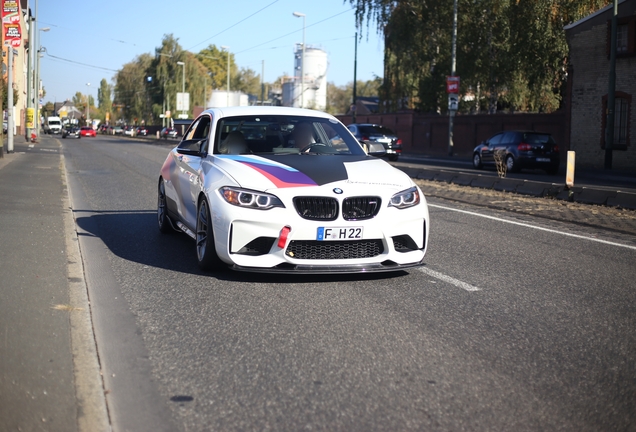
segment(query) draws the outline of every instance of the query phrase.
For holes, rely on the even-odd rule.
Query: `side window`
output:
[[[199,122],[195,130],[193,135],[193,139],[197,139],[199,140],[208,138],[208,136],[210,125],[210,117],[206,115],[206,116],[201,117]]]
[[[506,132],[503,136],[501,140],[500,145],[506,145],[506,146],[515,144],[516,135],[518,135],[514,132]]]
[[[194,138],[194,134],[197,127],[201,120],[201,118],[200,118],[196,120],[195,121],[189,128],[184,136],[185,141],[186,140],[190,140]]]
[[[180,145],[180,147],[198,151],[207,152],[207,141],[210,125],[210,118],[208,115],[204,115],[195,120],[195,121],[187,130],[183,140]],[[200,141],[205,140],[204,143]]]
[[[491,138],[488,144],[490,147],[498,145],[501,143],[501,140],[503,136],[503,133],[500,133]]]

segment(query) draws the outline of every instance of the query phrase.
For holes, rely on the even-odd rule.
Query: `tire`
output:
[[[508,172],[518,172],[519,170],[516,162],[513,156],[509,154],[506,158],[506,168]]]
[[[158,187],[157,212],[158,226],[160,232],[166,234],[172,232],[172,226],[167,210],[167,204],[165,192],[165,186],[163,180],[164,179],[160,179]]]
[[[211,216],[208,202],[206,198],[200,200],[197,212],[196,233],[196,249],[198,264],[202,270],[209,271],[221,270],[224,266],[224,264],[217,255],[215,248],[213,229],[210,222]]]
[[[475,153],[473,156],[473,165],[475,169],[482,169],[483,166],[481,157],[479,153]]]
[[[398,160],[398,155],[393,155],[393,154],[388,156],[388,160],[394,162]]]

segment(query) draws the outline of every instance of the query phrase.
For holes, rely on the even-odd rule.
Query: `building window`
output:
[[[636,16],[629,17],[618,18],[617,23],[617,47],[616,49],[617,57],[628,57],[636,55]],[[608,60],[610,58],[611,44],[611,20],[607,20],[607,27],[606,50]]]
[[[622,24],[617,26],[617,54],[623,54],[628,52],[628,29],[629,29],[627,24]]]
[[[630,121],[631,103],[632,99],[631,95],[617,91],[615,95],[614,128],[614,136],[612,149],[617,150],[626,150],[630,143]],[[602,103],[603,108],[602,113],[602,122],[601,149],[605,148],[607,116],[607,96],[603,96]]]
[[[629,110],[628,107],[628,102],[626,98],[615,98],[615,108],[614,131],[614,147],[627,147],[628,123],[629,118],[628,115]]]

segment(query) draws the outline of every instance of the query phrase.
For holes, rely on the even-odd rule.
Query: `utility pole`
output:
[[[29,142],[31,133],[31,128],[29,125],[33,122],[34,118],[33,110],[34,106],[33,89],[33,83],[34,79],[33,68],[34,64],[33,59],[34,49],[35,51],[35,55],[39,55],[37,46],[35,43],[35,20],[32,16],[29,20],[29,46],[27,58],[27,109],[25,113],[25,138],[26,142]],[[29,122],[29,118],[31,118],[31,122]]]
[[[10,44],[8,47],[8,88],[8,92],[7,99],[8,97],[7,116],[7,153],[14,153],[14,118],[13,113],[14,109],[13,104],[14,104],[13,97],[13,63],[14,49]]]
[[[303,40],[302,44],[301,65],[301,108],[304,108],[304,89],[305,77],[304,73],[305,51],[305,30],[306,26],[305,24],[306,14],[298,12],[293,12],[294,17],[302,17],[303,21]]]
[[[265,60],[262,60],[262,64],[261,83],[261,106],[265,105],[264,104],[264,88],[265,90],[264,80]]]
[[[0,136],[0,158],[4,158],[4,131]],[[2,93],[3,87],[4,86],[0,85],[0,113],[4,112],[3,111],[2,103],[3,99]],[[2,48],[0,51],[2,51],[2,56],[4,56],[4,51]],[[2,60],[2,69],[4,69],[4,63]]]
[[[357,101],[357,31],[355,32],[354,62],[354,66],[353,89],[352,112],[352,123],[356,123]]]
[[[458,0],[454,0],[453,21],[452,39],[451,70],[451,76],[455,78],[456,72],[456,52],[457,28]],[[451,103],[451,94],[449,94],[449,125],[448,148],[448,155],[453,157],[453,149],[454,145],[453,140],[453,126],[454,118],[456,111],[457,107]]]
[[[614,0],[611,31],[610,66],[607,105],[607,117],[605,135],[605,158],[604,169],[612,169],[612,162],[613,154],[612,154],[614,139],[615,111],[615,93],[616,71],[617,30],[618,0]]]

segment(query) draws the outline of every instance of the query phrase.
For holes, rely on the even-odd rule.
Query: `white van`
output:
[[[50,116],[45,119],[43,126],[44,132],[48,134],[57,134],[61,133],[62,129],[62,123],[60,117],[54,116]]]

